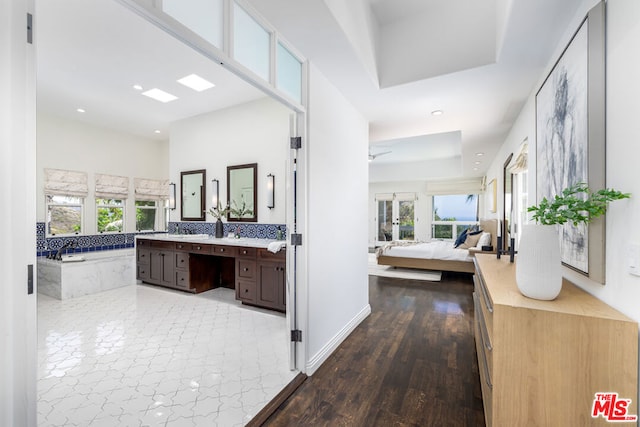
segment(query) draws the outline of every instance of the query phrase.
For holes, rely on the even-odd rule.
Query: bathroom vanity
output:
[[[220,287],[235,289],[236,299],[246,304],[285,312],[286,302],[286,248],[274,253],[266,249],[273,240],[261,239],[217,239],[201,236],[164,235],[136,238],[136,251],[137,279],[145,283],[196,293]]]

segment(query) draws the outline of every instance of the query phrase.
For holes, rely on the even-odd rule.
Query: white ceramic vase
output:
[[[516,264],[516,280],[519,291],[526,297],[541,300],[554,300],[561,291],[562,283],[562,276],[559,237],[557,227],[553,225],[527,224],[522,227],[522,232],[519,243]]]

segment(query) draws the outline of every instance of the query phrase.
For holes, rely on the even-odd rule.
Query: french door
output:
[[[395,193],[391,194],[376,194],[377,215],[376,218],[377,240],[377,244],[382,246],[385,242],[402,240],[407,241],[415,241],[416,206],[416,197],[415,193]]]

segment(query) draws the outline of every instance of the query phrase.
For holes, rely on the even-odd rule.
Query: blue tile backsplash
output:
[[[47,256],[54,253],[66,243],[70,241],[75,243],[74,248],[68,248],[64,253],[76,253],[133,248],[135,244],[135,237],[138,235],[163,233],[161,232],[105,234],[56,237],[46,237],[45,222],[36,222],[37,256]],[[275,239],[279,226],[286,237],[286,226],[282,224],[224,223],[224,236],[230,231],[239,232],[241,237]],[[169,222],[169,233],[208,234],[212,236],[215,232],[215,224],[207,222]]]

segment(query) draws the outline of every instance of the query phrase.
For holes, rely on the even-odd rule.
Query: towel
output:
[[[278,252],[282,249],[286,247],[286,242],[280,241],[277,241],[269,243],[267,250],[273,253],[277,253]]]

